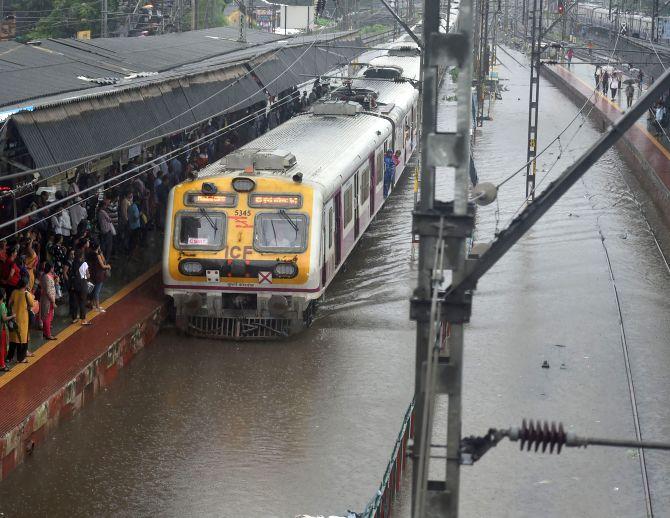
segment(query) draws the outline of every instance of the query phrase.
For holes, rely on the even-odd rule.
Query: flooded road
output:
[[[406,177],[363,239],[344,271],[336,279],[312,328],[289,342],[235,344],[180,338],[167,329],[121,373],[118,380],[42,446],[0,486],[0,510],[6,516],[169,516],[292,517],[300,513],[343,514],[347,509],[362,510],[377,488],[414,387],[414,331],[408,320],[408,300],[413,282],[409,237],[413,187]],[[472,323],[466,328],[464,435],[483,434],[489,427],[519,425],[523,417],[560,420],[579,435],[635,437],[631,385],[642,437],[652,440],[670,437],[670,412],[664,400],[669,391],[670,276],[639,207],[651,210],[617,151],[613,150],[480,282],[473,304]],[[641,467],[646,469],[650,501],[657,517],[670,508],[669,456],[648,453],[643,466],[636,451],[591,448],[552,456],[518,452],[518,445],[503,442],[474,466],[462,469],[462,517],[628,517],[645,516],[646,498]],[[477,136],[475,156],[481,181],[501,181],[525,161],[528,71],[502,53],[499,72],[508,90],[491,110],[492,119]],[[552,178],[599,136],[593,124],[578,119],[561,141],[538,161],[538,182],[561,154],[547,178]],[[479,210],[477,240],[490,241],[496,227],[502,228],[522,202],[525,178],[520,174],[500,189],[499,203]],[[541,88],[540,147],[567,125],[579,109],[543,79]],[[670,242],[666,230],[658,233],[662,248]],[[443,176],[442,195],[450,190]]]

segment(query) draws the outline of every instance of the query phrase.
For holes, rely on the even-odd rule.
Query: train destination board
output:
[[[187,193],[185,197],[185,205],[204,205],[216,207],[234,207],[236,204],[237,198],[236,194],[232,193],[202,194],[203,193]]]
[[[298,194],[278,195],[272,194],[251,194],[249,197],[248,206],[256,208],[270,207],[273,208],[300,208],[302,205],[302,196]]]

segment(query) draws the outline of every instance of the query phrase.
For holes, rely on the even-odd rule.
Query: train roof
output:
[[[407,79],[416,80],[420,80],[420,58],[417,56],[382,55],[374,58],[369,61],[369,65],[373,67],[387,67],[402,68],[402,77]]]
[[[324,199],[330,198],[341,185],[348,173],[353,172],[391,133],[391,123],[387,120],[370,114],[360,113],[354,115],[326,116],[310,114],[295,117],[244,146],[239,150],[266,150],[288,152],[295,156],[296,164],[288,169],[256,171],[258,176],[284,176],[290,178],[297,173],[301,173],[303,183],[308,183],[320,188]],[[242,171],[238,169],[226,169],[225,158],[201,171],[198,177],[239,175]]]
[[[295,165],[275,169],[256,170],[255,174],[262,176],[283,176],[290,178],[297,173],[301,173],[303,182],[312,184],[321,191],[324,199],[330,198],[341,186],[343,180],[359,167],[362,162],[392,134],[392,123],[398,125],[409,111],[418,93],[411,83],[366,78],[352,80],[352,87],[369,89],[377,93],[377,107],[370,113],[357,113],[353,115],[318,115],[311,113],[297,116],[241,147],[236,153],[240,155],[261,152],[267,157],[274,154],[270,159],[282,160],[290,154],[295,157]],[[403,78],[418,79],[420,60],[419,56],[383,56],[375,59],[375,66],[393,66],[403,68]],[[198,172],[198,177],[227,176],[240,174],[243,170],[239,168],[226,168],[226,158]]]

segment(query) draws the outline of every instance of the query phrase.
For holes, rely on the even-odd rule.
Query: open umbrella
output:
[[[636,84],[637,82],[637,80],[632,78],[628,78],[623,81],[624,84]]]
[[[602,67],[602,70],[607,72],[611,74],[612,72],[613,74],[614,69],[613,67],[609,65],[606,65]]]

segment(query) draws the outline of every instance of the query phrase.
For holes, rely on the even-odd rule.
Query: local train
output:
[[[580,3],[576,6],[578,21],[584,27],[601,28],[610,31],[618,31],[628,36],[647,40],[651,39],[652,26],[650,16],[634,12],[622,12],[616,13],[616,11],[599,5],[586,3]],[[657,42],[664,44],[670,44],[670,16],[660,16],[656,18],[657,34]]]
[[[259,339],[289,336],[310,325],[321,297],[385,201],[384,189],[385,151],[401,152],[389,190],[403,173],[418,143],[419,95],[414,83],[419,80],[420,58],[417,47],[400,46],[371,61],[359,75],[330,90],[329,98],[231,153],[219,161],[199,171],[197,178],[175,186],[169,194],[163,254],[164,291],[174,300],[177,328],[191,335],[235,339]]]

